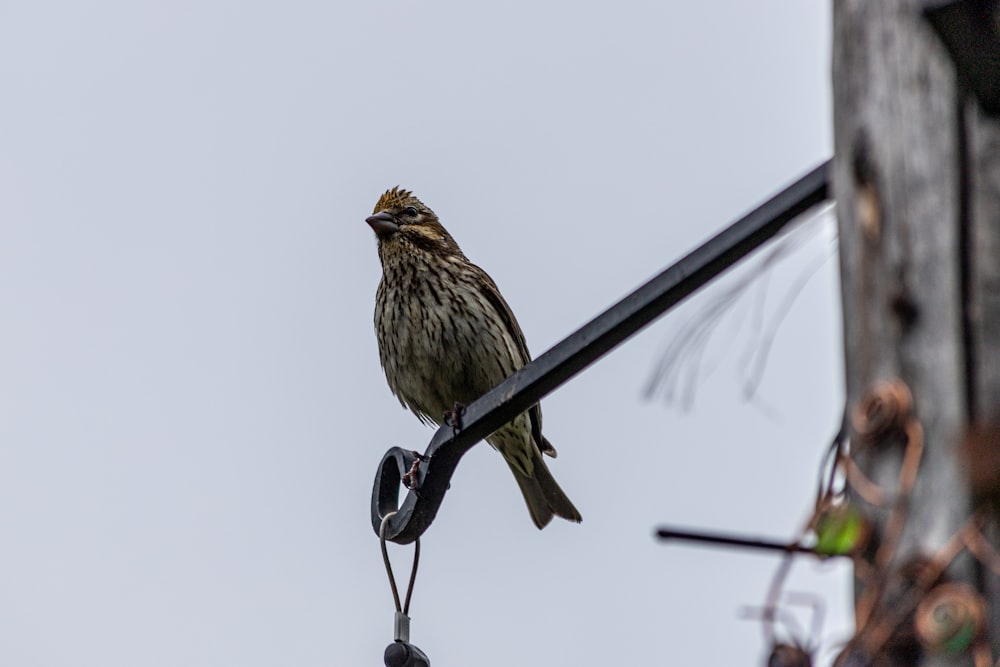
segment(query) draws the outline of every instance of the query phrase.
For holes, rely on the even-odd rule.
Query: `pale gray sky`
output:
[[[412,189],[439,214],[469,257],[491,272],[518,316],[534,354],[541,352],[831,152],[828,1],[777,0],[759,3],[569,2],[121,2],[0,2],[0,663],[14,667],[311,666],[380,664],[392,630],[392,602],[367,510],[376,464],[392,444],[423,450],[432,434],[390,396],[379,364],[371,314],[380,270],[367,217],[380,193],[396,183]],[[464,460],[424,547],[413,605],[412,637],[436,665],[755,664],[764,654],[759,625],[739,618],[740,607],[762,603],[776,558],[656,544],[650,534],[662,522],[790,538],[809,510],[818,462],[839,418],[843,391],[835,263],[829,223],[770,279],[766,312],[816,257],[829,257],[780,329],[759,395],[771,410],[741,400],[739,361],[750,331],[734,317],[718,329],[691,411],[642,400],[641,388],[666,344],[707,293],[665,318],[544,401],[546,432],[561,453],[552,471],[585,517],[581,526],[558,521],[540,533],[532,525],[508,470],[496,453],[479,445]],[[826,598],[825,641],[843,640],[849,625],[847,569],[804,562],[789,587]],[[399,571],[408,567],[410,549],[392,548]]]

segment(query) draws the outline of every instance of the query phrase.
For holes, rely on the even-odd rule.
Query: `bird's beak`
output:
[[[382,211],[365,219],[379,238],[385,238],[399,231],[399,226],[395,222],[391,214],[385,211]]]

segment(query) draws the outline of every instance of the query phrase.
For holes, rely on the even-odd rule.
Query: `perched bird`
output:
[[[367,222],[376,234],[383,275],[377,290],[374,320],[382,366],[390,388],[402,404],[425,422],[440,424],[455,404],[469,404],[531,360],[523,333],[506,301],[489,275],[467,259],[451,235],[444,229],[435,213],[409,191],[395,187],[382,195]],[[541,408],[537,404],[486,438],[509,464],[536,526],[541,529],[556,515],[577,523],[582,517],[554,479],[540,454],[557,455],[555,450],[542,434]]]

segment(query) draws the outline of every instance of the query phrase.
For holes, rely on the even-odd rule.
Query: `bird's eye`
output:
[[[409,217],[418,217],[418,212],[415,207],[410,206],[404,210],[404,214]]]

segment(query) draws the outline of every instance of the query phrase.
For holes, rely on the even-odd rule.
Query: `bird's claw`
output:
[[[419,487],[418,478],[418,470],[421,461],[425,460],[425,456],[416,451],[411,452],[415,458],[408,472],[407,472],[402,476],[401,480],[408,490],[416,491]]]
[[[465,405],[459,402],[454,402],[452,410],[446,411],[443,416],[445,423],[451,425],[453,430],[453,434],[456,435],[462,430],[462,416],[465,410]]]

